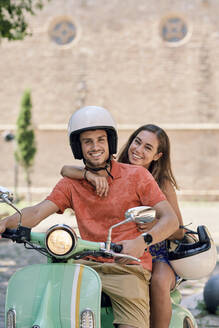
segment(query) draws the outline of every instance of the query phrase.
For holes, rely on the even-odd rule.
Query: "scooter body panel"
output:
[[[188,321],[192,324],[189,327],[194,328],[198,328],[194,318],[190,311],[187,309],[181,306],[180,304],[182,297],[178,289],[176,289],[171,292],[172,310],[171,322],[170,323],[169,328],[181,328],[188,327],[184,323],[185,320],[190,320]]]
[[[54,263],[50,264],[38,264],[26,267],[16,272],[10,279],[6,296],[5,319],[8,309],[14,309],[16,313],[16,328],[29,328],[35,326],[41,328],[80,328],[80,318],[83,311],[87,309],[93,312],[95,323],[95,327],[100,328],[100,312],[101,282],[99,276],[92,268],[78,264],[73,264]]]
[[[172,309],[172,314],[171,321],[169,327],[170,328],[186,328],[184,327],[193,328],[198,328],[197,324],[193,316],[189,310],[181,306],[180,304],[182,297],[179,291],[177,289],[172,292],[171,291]],[[105,307],[101,309],[101,324],[102,324],[101,328],[111,328],[113,320],[114,320],[112,308],[110,307]],[[189,318],[190,326],[185,325],[184,323],[187,317],[188,320]]]
[[[172,304],[172,312],[171,321],[169,327],[170,328],[183,328],[185,327],[198,328],[197,324],[193,316],[189,310],[185,308],[180,305],[174,304]],[[187,320],[189,320],[190,325],[189,326],[184,323]]]

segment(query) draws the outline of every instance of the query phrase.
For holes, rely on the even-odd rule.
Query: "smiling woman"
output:
[[[169,181],[174,188],[179,189],[173,174],[171,166],[170,151],[170,145],[169,138],[165,131],[158,126],[152,124],[148,124],[140,127],[131,134],[126,144],[125,144],[118,157],[118,161],[121,162],[130,164],[141,165],[148,169],[153,176],[157,182],[161,189],[165,187],[166,182]],[[139,158],[139,150],[141,152],[141,163]],[[136,163],[137,159],[138,159],[139,163]],[[134,152],[135,156],[131,154]],[[151,160],[150,162],[149,157]]]
[[[140,165],[148,169],[152,161],[156,161],[162,156],[162,152],[158,152],[158,140],[156,136],[153,132],[147,131],[142,130],[134,139],[129,148],[128,152],[129,160],[130,164]]]

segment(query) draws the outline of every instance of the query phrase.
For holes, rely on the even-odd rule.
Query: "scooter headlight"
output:
[[[56,225],[52,227],[47,231],[46,240],[46,247],[49,253],[54,256],[60,258],[64,258],[68,257],[68,254],[75,248],[77,240],[77,237],[75,233],[71,228],[66,225]]]

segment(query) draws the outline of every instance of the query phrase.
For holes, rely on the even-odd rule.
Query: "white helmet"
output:
[[[85,131],[92,130],[102,129],[107,132],[109,149],[109,154],[111,155],[117,153],[117,136],[116,125],[110,113],[105,109],[101,107],[95,106],[86,106],[76,111],[71,117],[69,121],[68,128],[68,132],[70,141],[70,145],[75,159],[82,159],[83,157],[80,140],[79,138],[80,134]]]
[[[198,241],[191,243],[179,243],[175,250],[169,252],[169,261],[173,269],[181,278],[186,279],[199,279],[208,276],[214,269],[216,264],[217,258],[217,254],[216,247],[212,238],[208,230],[205,226],[198,226],[197,231]]]

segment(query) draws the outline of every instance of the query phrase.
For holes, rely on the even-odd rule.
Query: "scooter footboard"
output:
[[[5,327],[7,327],[7,314],[10,309],[15,313],[16,328],[28,328],[32,327],[47,328],[80,328],[83,320],[94,320],[96,328],[100,327],[101,282],[99,276],[92,268],[77,264],[69,264],[58,263],[54,264],[38,264],[26,267],[16,272],[9,281],[6,299],[5,316]]]

